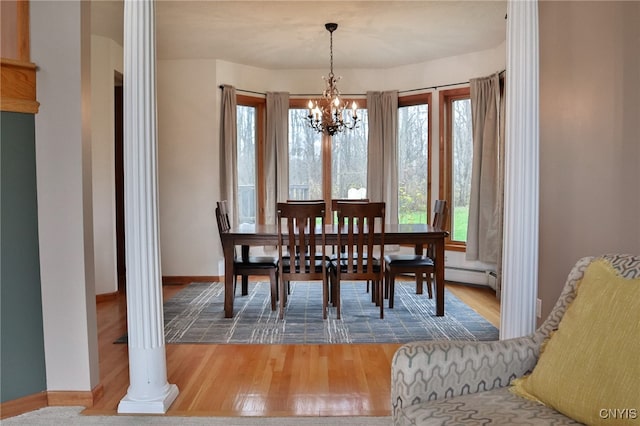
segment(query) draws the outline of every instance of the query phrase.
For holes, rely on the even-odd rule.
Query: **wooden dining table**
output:
[[[435,258],[434,257],[436,293],[436,316],[444,316],[444,271],[445,267],[444,256],[445,239],[449,232],[431,226],[427,224],[385,224],[384,241],[385,245],[408,245],[414,247],[415,254],[422,254],[425,247],[432,244],[434,248]],[[234,288],[233,266],[236,246],[277,246],[278,240],[277,226],[273,224],[244,224],[231,228],[228,232],[222,233],[221,238],[223,240],[225,267],[225,288],[224,309],[226,318],[232,318],[233,314],[235,293]],[[337,245],[337,225],[325,225],[326,246]]]

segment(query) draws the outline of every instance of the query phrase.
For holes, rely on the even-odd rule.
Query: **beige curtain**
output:
[[[503,227],[504,197],[504,187],[505,165],[504,156],[505,148],[506,98],[504,94],[504,88],[506,84],[501,85],[500,108],[499,149],[498,175],[497,204],[496,213],[497,239],[500,245],[497,255],[498,257],[496,271],[497,275],[496,290],[496,299],[501,300],[502,269],[503,250]]]
[[[368,158],[367,181],[367,197],[372,201],[384,201],[386,205],[386,223],[398,223],[398,162],[397,157],[398,91],[375,92],[370,90],[367,94],[368,126]]]
[[[229,85],[224,85],[222,89],[220,129],[220,196],[222,200],[228,200],[229,215],[233,225],[238,223],[237,202],[237,144],[236,91],[234,87]]]
[[[476,260],[497,265],[501,262],[502,240],[503,193],[504,169],[504,119],[499,74],[497,73],[488,77],[474,79],[470,79],[473,138],[473,158],[466,256],[466,260]]]
[[[288,128],[289,96],[288,92],[267,92],[266,97],[266,129],[265,152],[265,177],[266,183],[265,212],[265,220],[267,224],[276,222],[276,202],[285,202],[288,198]]]

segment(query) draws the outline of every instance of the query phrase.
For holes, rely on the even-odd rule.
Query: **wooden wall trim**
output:
[[[39,104],[36,100],[36,72],[37,66],[31,62],[2,58],[0,61],[0,72],[1,76],[0,91],[1,110],[4,111],[30,113],[34,114],[38,112]]]
[[[96,303],[106,302],[107,301],[111,301],[115,299],[119,296],[119,292],[117,290],[116,292],[101,294],[97,294],[96,297]]]
[[[45,391],[8,401],[0,404],[0,419],[12,417],[49,406],[84,406],[89,408],[94,406],[95,402],[104,396],[104,388],[102,384],[98,384],[92,391]]]
[[[185,285],[194,282],[221,282],[221,276],[162,276],[162,285]]]
[[[47,393],[44,391],[38,393],[8,401],[0,404],[0,419],[12,417],[32,411],[34,411],[47,406]]]
[[[47,400],[49,406],[78,406],[93,407],[96,401],[104,395],[104,389],[102,384],[100,384],[90,391],[47,391]]]

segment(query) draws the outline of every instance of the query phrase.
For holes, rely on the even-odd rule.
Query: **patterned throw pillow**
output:
[[[546,343],[536,366],[531,374],[514,381],[511,390],[518,395],[541,402],[578,421],[588,424],[640,424],[640,279],[626,279],[617,275],[615,270],[604,260],[596,260],[589,265],[582,280],[578,285],[575,299],[568,308],[556,331]]]

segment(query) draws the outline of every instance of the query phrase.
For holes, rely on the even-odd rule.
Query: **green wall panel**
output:
[[[0,256],[0,403],[41,392],[46,390],[46,382],[38,238],[34,115],[2,111],[0,118],[1,146],[0,151],[0,192],[0,235],[1,239]]]

